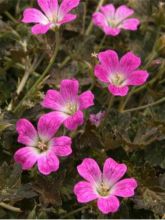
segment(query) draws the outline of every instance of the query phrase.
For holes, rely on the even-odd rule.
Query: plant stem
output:
[[[106,121],[106,119],[109,113],[114,101],[114,95],[113,97],[110,93],[108,99],[108,106],[106,112],[106,113],[103,120],[102,121],[100,125],[100,129],[102,129]]]
[[[0,207],[1,207],[8,210],[15,212],[22,212],[21,209],[8,204],[3,202],[0,202]]]
[[[105,41],[106,37],[106,36],[105,34],[101,41],[98,47],[97,51],[99,52],[103,45]]]
[[[93,22],[92,19],[85,33],[85,35],[89,35],[91,33],[93,26]],[[96,13],[100,8],[100,7],[104,4],[105,0],[99,0],[97,7],[95,11]]]
[[[58,31],[56,31],[56,44],[54,52],[50,61],[48,65],[42,74],[38,79],[33,85],[23,98],[21,101],[14,110],[15,113],[18,112],[23,102],[36,90],[38,86],[42,81],[45,77],[52,67],[56,58],[57,54],[59,50],[60,42],[60,36]]]
[[[17,91],[16,92],[18,96],[22,91],[23,90],[26,83],[31,73],[35,71],[35,70],[39,65],[43,59],[44,57],[45,56],[41,56],[39,60],[37,62],[37,58],[36,60],[35,58],[33,64],[31,64],[29,57],[28,55],[26,62],[27,63],[25,67],[25,72],[22,78],[20,83],[19,84],[17,88]]]
[[[113,104],[114,100],[114,96],[110,95],[108,107],[106,113],[106,115],[108,115],[111,108]]]
[[[89,205],[85,205],[87,206],[84,206],[75,210],[70,212],[63,216],[62,215],[62,219],[66,218],[81,211],[85,209],[89,208]]]
[[[165,102],[165,97],[164,97],[160,99],[159,100],[149,104],[147,104],[143,106],[133,108],[122,111],[120,112],[123,113],[131,112],[135,111],[142,110],[146,108],[160,104],[164,102]]]
[[[132,89],[123,102],[122,101],[119,108],[119,112],[120,110],[121,112],[125,110],[124,109],[126,106],[132,95],[138,92],[139,92],[144,89],[148,87],[148,86],[152,86],[157,80],[161,78],[161,77],[164,73],[165,72],[164,67],[165,63],[163,62],[160,68],[160,70],[156,76],[151,80],[144,85],[140,87],[136,88],[137,87],[132,88]]]

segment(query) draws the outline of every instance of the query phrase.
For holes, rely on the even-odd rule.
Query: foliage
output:
[[[23,10],[30,4],[37,5],[35,0],[26,0],[22,1],[16,0],[0,0],[0,49],[0,159],[0,218],[164,218],[165,208],[165,141],[165,103],[161,102],[155,105],[145,106],[149,103],[153,103],[161,99],[165,94],[164,88],[165,84],[165,33],[165,3],[161,0],[116,0],[110,1],[117,5],[126,4],[134,9],[141,22],[139,30],[135,32],[128,32],[124,31],[117,37],[104,37],[103,32],[95,26],[88,35],[84,34],[91,20],[91,15],[95,10],[98,0],[84,0],[76,10],[79,19],[62,27],[61,33],[61,47],[52,69],[36,87],[34,91],[24,100],[24,97],[46,67],[53,53],[54,39],[54,32],[49,31],[46,35],[31,35],[30,26],[20,22]],[[60,80],[66,78],[78,78],[82,92],[90,88],[95,95],[95,104],[85,117],[89,119],[89,114],[107,110],[109,95],[108,90],[102,88],[93,75],[93,68],[97,61],[94,53],[110,48],[114,49],[121,55],[130,50],[141,57],[143,61],[142,69],[146,69],[150,74],[148,82],[144,86],[133,88],[127,97],[115,97],[110,112],[100,126],[96,128],[87,119],[85,124],[75,133],[67,131],[62,128],[58,133],[71,135],[73,139],[73,154],[62,161],[59,171],[47,177],[40,175],[35,167],[32,171],[22,172],[19,166],[14,163],[13,154],[18,149],[17,136],[15,129],[15,124],[18,119],[24,117],[34,122],[46,111],[39,105],[48,88],[59,88]],[[121,207],[117,214],[103,216],[98,212],[94,203],[89,206],[78,204],[73,193],[73,186],[79,179],[76,168],[84,157],[92,157],[102,164],[107,157],[111,157],[120,162],[126,163],[128,167],[128,175],[136,178],[139,185],[135,197],[129,200],[122,200]],[[18,93],[19,83],[26,72],[30,73],[22,92]],[[18,207],[20,210],[12,210],[11,207]],[[10,207],[3,207],[4,203],[9,205]],[[129,110],[136,107],[133,111]]]

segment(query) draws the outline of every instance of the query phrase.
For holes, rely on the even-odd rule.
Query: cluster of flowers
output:
[[[65,157],[71,154],[72,150],[71,146],[72,142],[71,138],[67,136],[54,137],[58,130],[62,124],[69,130],[76,130],[84,121],[83,111],[89,107],[94,105],[94,94],[90,91],[86,91],[79,95],[78,94],[79,85],[78,81],[74,79],[61,81],[60,91],[52,90],[48,90],[42,102],[42,106],[53,111],[38,118],[37,131],[28,119],[20,119],[16,125],[16,129],[19,135],[17,141],[25,146],[16,151],[14,158],[17,163],[21,164],[23,170],[29,170],[37,163],[38,169],[40,173],[47,175],[59,169],[59,157]],[[85,158],[77,168],[78,172],[85,180],[76,184],[74,188],[74,192],[77,197],[78,202],[82,203],[86,203],[93,200],[97,200],[97,205],[100,211],[106,214],[112,212],[116,212],[119,207],[119,201],[117,197],[130,197],[134,195],[134,191],[137,186],[137,181],[133,178],[129,178],[120,180],[125,174],[127,169],[126,165],[115,162],[112,158],[108,158],[104,164],[102,173],[96,161],[90,158]],[[98,54],[99,64],[96,65],[94,72],[96,77],[102,82],[108,85],[109,92],[115,96],[125,96],[128,92],[128,86],[133,85],[141,85],[148,79],[148,74],[146,71],[137,69],[141,63],[141,59],[131,52],[126,53],[119,61],[118,54],[112,50],[107,50]],[[24,23],[36,23],[32,28],[32,34],[44,34],[50,29],[54,29],[58,28],[63,24],[74,20],[77,16],[69,12],[80,4],[80,0],[63,0],[60,6],[57,0],[38,0],[38,3],[43,12],[34,8],[29,8],[24,11],[23,20]],[[104,31],[106,35],[116,36],[120,33],[121,29],[130,30],[136,30],[139,24],[139,20],[134,18],[129,18],[135,11],[123,5],[116,9],[111,3],[100,8],[100,12],[93,13],[93,20],[94,24],[100,27]],[[90,121],[97,127],[104,116],[104,112],[90,115]]]

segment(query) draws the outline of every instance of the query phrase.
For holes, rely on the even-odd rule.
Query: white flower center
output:
[[[109,195],[110,193],[110,188],[111,190],[110,186],[109,186],[104,182],[102,181],[100,185],[98,186],[96,190],[97,190],[97,193],[101,196],[105,197]]]
[[[77,111],[78,107],[76,103],[74,103],[68,102],[65,106],[65,113],[70,114],[68,115],[72,115]]]
[[[110,81],[111,81],[113,85],[120,86],[124,83],[125,79],[125,76],[123,74],[119,73],[114,73],[116,74],[112,74],[110,77]]]
[[[38,140],[37,147],[41,152],[48,150],[48,145],[47,144],[40,140],[39,142]]]
[[[108,20],[108,24],[113,28],[118,26],[119,22],[119,21],[114,18],[112,19],[113,18],[109,19]]]

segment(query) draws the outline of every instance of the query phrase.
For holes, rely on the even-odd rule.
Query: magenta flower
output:
[[[101,122],[105,115],[105,112],[100,112],[102,111],[98,112],[97,114],[90,114],[90,119],[89,119],[92,125],[95,125],[97,128],[99,126]]]
[[[87,91],[78,96],[78,92],[79,84],[77,80],[63,80],[62,79],[60,88],[60,92],[59,92],[55,90],[48,90],[42,103],[42,106],[50,109],[54,110],[53,114],[56,114],[56,120],[60,121],[65,124],[63,125],[70,130],[76,130],[78,126],[83,124],[84,121],[83,110],[88,108],[94,104],[93,99],[94,101],[94,96],[91,91]],[[50,115],[53,113],[47,113]]]
[[[45,175],[49,175],[50,173],[59,169],[59,161],[58,157],[64,157],[69,155],[72,153],[71,144],[71,138],[65,136],[57,137],[53,137],[57,131],[60,125],[51,117],[44,115],[39,119],[37,127],[38,132],[34,127],[29,121],[25,119],[21,119],[16,123],[16,129],[19,135],[18,138],[18,142],[26,146],[16,151],[14,158],[17,163],[21,164],[23,170],[29,170],[37,163],[38,168],[39,172]]]
[[[86,181],[81,181],[76,184],[74,188],[74,192],[77,197],[78,202],[83,203],[87,203],[94,200],[97,200],[97,205],[100,211],[105,214],[116,212],[119,209],[120,203],[117,196],[126,198],[134,196],[134,191],[137,186],[137,181],[133,178],[128,178],[120,180],[126,172],[127,168],[125,164],[120,164],[114,161],[113,159],[109,158],[105,161],[103,169],[103,173],[101,172],[99,167],[96,161],[90,158],[86,158],[77,168],[78,172]]]
[[[115,8],[113,4],[108,4],[106,5],[101,7],[100,10],[102,12],[95,12],[93,15],[93,22],[94,24],[102,29],[106,35],[116,36],[120,33],[121,29],[129,30],[133,31],[137,30],[138,26],[140,23],[140,21],[138,19],[134,18],[127,18],[130,17],[134,12],[135,11],[131,9],[124,5],[123,5],[119,7],[115,10]]]
[[[96,65],[95,70],[95,76],[101,81],[108,84],[108,88],[111,93],[115,96],[125,96],[128,92],[129,88],[127,87],[131,85],[133,86],[137,86],[141,85],[145,83],[149,75],[146,71],[137,69],[141,64],[141,59],[137,56],[135,55],[131,52],[126,53],[120,60],[120,62],[116,52],[112,50],[106,50],[108,51],[101,52],[98,54],[98,58],[100,62],[100,64]]]
[[[60,6],[59,7],[58,0],[37,0],[39,5],[42,10],[41,12],[40,10],[33,8],[28,8],[24,10],[22,22],[27,23],[35,23],[35,24],[32,28],[32,33],[35,34],[45,34],[49,29],[53,29],[60,26],[65,23],[70,22],[76,19],[76,15],[69,13],[70,11],[79,5],[80,1],[81,0],[63,0]],[[44,14],[42,12],[43,10]]]

